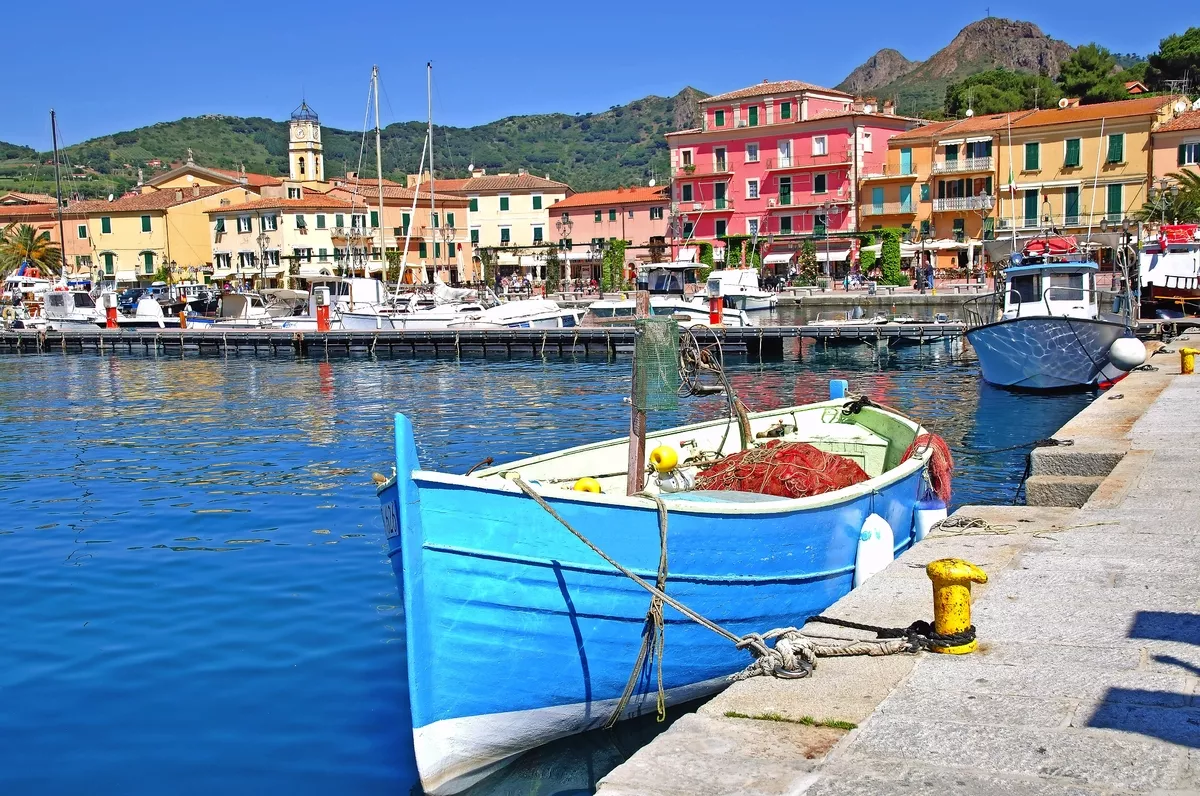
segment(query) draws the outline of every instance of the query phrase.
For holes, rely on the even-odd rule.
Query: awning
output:
[[[136,270],[117,270],[115,274],[115,281],[119,283],[122,282],[137,282],[138,279]]]
[[[835,251],[827,252],[819,249],[816,253],[816,259],[820,262],[842,262],[847,260],[850,254],[849,250]]]
[[[791,262],[794,258],[796,254],[795,252],[787,252],[783,253],[776,253],[768,254],[763,260],[763,264],[779,264]]]
[[[335,266],[331,262],[319,263],[306,262],[301,264],[297,276],[308,279],[325,276],[334,276]]]
[[[690,262],[695,262],[697,255],[697,249],[694,247],[681,247],[678,252],[677,261]]]
[[[520,264],[518,255],[503,253],[498,256],[497,264],[503,266],[516,266]]]

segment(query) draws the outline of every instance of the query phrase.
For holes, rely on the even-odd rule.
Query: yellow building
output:
[[[434,187],[435,192],[455,195],[468,199],[467,238],[476,247],[542,247],[558,237],[551,227],[549,216],[549,206],[573,193],[565,183],[530,175],[523,169],[516,174],[487,175],[481,168],[466,179],[435,180]]]
[[[276,193],[282,193],[283,180],[278,177],[246,172],[244,168],[237,170],[220,169],[199,165],[194,161],[191,150],[188,150],[187,161],[139,185],[140,193],[150,193],[155,191],[181,188],[186,190],[198,185],[202,187],[245,187],[259,194],[264,193],[264,189],[276,189]]]
[[[173,188],[126,196],[113,201],[93,200],[71,203],[70,212],[86,216],[86,229],[80,229],[80,233],[85,233],[98,279],[123,283],[149,283],[164,265],[170,270],[172,281],[205,281],[212,268],[212,248],[206,211],[223,203],[240,204],[258,197],[245,186],[202,186],[193,184],[191,188]]]
[[[1081,106],[1067,100],[1062,107],[1030,112],[1012,123],[1011,134],[1005,129],[998,137],[1000,187],[996,229],[1026,234],[1051,227],[1069,234],[1080,234],[1099,227],[1102,221],[1119,222],[1140,210],[1146,199],[1146,187],[1152,171],[1151,132],[1161,123],[1170,119],[1177,96],[1158,96]]]

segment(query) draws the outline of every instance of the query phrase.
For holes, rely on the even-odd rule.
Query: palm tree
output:
[[[1168,223],[1200,223],[1200,174],[1189,171],[1171,173],[1167,176],[1178,185],[1179,190],[1177,194],[1172,191],[1166,191],[1156,203],[1147,202],[1137,215],[1140,221],[1160,221],[1165,218]]]
[[[46,231],[39,233],[32,225],[11,223],[0,234],[0,271],[6,272],[16,268],[25,262],[36,267],[45,274],[57,272],[62,260],[61,248],[52,245],[50,233]]]

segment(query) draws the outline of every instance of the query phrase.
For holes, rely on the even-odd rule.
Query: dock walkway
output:
[[[697,796],[705,794],[1005,794],[1009,796],[1100,796],[1104,794],[1194,794],[1200,792],[1200,489],[1200,376],[1179,376],[1177,347],[1200,344],[1200,333],[1152,359],[1159,372],[1135,372],[1063,428],[1083,447],[1075,466],[1091,467],[1120,440],[1125,450],[1081,507],[966,507],[955,515],[981,517],[988,527],[936,533],[825,613],[842,618],[897,627],[931,615],[931,595],[924,564],[951,555],[976,562],[989,574],[990,583],[976,588],[973,618],[981,648],[966,657],[928,654],[822,660],[811,679],[794,681],[759,678],[734,685],[666,732],[600,781],[599,796]],[[831,635],[830,627],[810,625],[806,630]]]
[[[449,354],[462,356],[511,355],[533,356],[614,355],[633,351],[635,331],[629,326],[546,329],[476,329],[416,331],[357,331],[301,332],[283,329],[158,329],[45,332],[30,330],[0,331],[0,353],[132,353],[173,355],[194,354],[250,354],[288,356],[332,356],[362,354],[394,357]],[[861,343],[885,347],[898,342],[910,345],[929,344],[959,337],[966,328],[962,323],[940,323],[765,326],[714,329],[698,327],[691,329],[702,346],[719,339],[727,352],[779,358],[802,337],[833,344]]]

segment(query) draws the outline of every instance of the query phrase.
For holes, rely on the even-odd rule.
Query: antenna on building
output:
[[[651,177],[648,182],[648,186],[650,187],[654,187],[656,183],[655,177]]]

